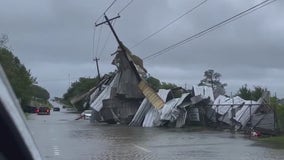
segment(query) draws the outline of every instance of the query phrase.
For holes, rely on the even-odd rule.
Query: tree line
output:
[[[0,63],[10,83],[12,88],[22,107],[29,105],[30,105],[31,101],[34,100],[40,101],[47,102],[50,97],[48,91],[44,88],[38,85],[37,84],[36,78],[32,76],[30,70],[27,69],[24,64],[22,64],[19,58],[15,56],[14,55],[6,46],[6,44],[8,41],[8,36],[6,35],[1,35],[0,40]]]

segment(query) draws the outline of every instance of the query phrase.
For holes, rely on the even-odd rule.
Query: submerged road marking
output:
[[[59,156],[60,154],[60,150],[58,146],[53,146],[53,151],[55,156]]]
[[[145,152],[150,153],[151,151],[145,148],[135,144],[132,144],[133,146],[139,149],[144,151]]]

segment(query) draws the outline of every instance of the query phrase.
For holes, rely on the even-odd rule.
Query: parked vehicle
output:
[[[59,107],[55,107],[54,106],[53,111],[60,111],[60,108]]]
[[[50,109],[47,107],[39,107],[38,110],[37,114],[40,115],[50,115]]]
[[[84,119],[90,119],[92,114],[92,110],[86,110],[82,112],[81,115]]]

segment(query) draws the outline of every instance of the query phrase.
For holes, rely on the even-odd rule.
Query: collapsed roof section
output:
[[[253,128],[257,128],[262,131],[273,133],[276,129],[275,118],[274,110],[267,104],[263,98],[261,98],[257,101],[245,100],[237,96],[235,97],[226,97],[220,94],[215,100],[212,106],[207,110],[207,116],[211,121],[216,122],[221,122],[235,128],[235,130],[244,130]]]
[[[147,83],[142,79],[146,77],[147,71],[144,67],[142,59],[134,55],[122,44],[118,48],[114,59],[112,62],[118,69],[113,76],[109,77],[109,81],[96,89],[91,96],[96,98],[91,98],[90,107],[94,109],[96,113],[96,120],[101,121],[113,121],[123,123],[129,123],[128,120],[122,122],[123,120],[128,119],[133,117],[137,110],[141,102],[145,96],[150,99],[150,102],[157,106],[162,107],[164,103],[161,99],[147,84]]]

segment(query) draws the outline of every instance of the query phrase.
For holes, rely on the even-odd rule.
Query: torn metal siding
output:
[[[207,114],[211,120],[215,121],[214,119],[218,118],[218,121],[220,121],[230,125],[237,125],[235,129],[240,129],[245,127],[250,119],[251,119],[252,115],[255,114],[258,109],[261,105],[263,99],[259,99],[259,101],[251,101],[245,100],[237,96],[232,98],[230,98],[220,95],[215,100],[213,104],[212,108],[215,112],[214,114],[209,108],[209,111],[211,115]]]
[[[240,123],[242,128],[245,127],[247,123],[250,119],[253,113],[254,114],[260,106],[261,102],[262,104],[262,99],[260,99],[260,100],[256,102],[254,101],[246,101],[244,106],[237,112],[235,118],[234,116],[234,120],[235,120]]]
[[[175,126],[178,127],[182,127],[185,123],[187,116],[187,112],[185,108],[189,105],[190,98],[189,93],[185,93],[187,94],[184,94],[179,98],[172,99],[165,103],[164,107],[160,109],[157,109],[152,106],[146,114],[143,123],[143,127],[151,127],[164,125],[167,121],[171,123]],[[162,98],[166,99],[168,96],[166,95],[170,93],[164,90],[162,90],[157,94],[161,95],[163,94]]]
[[[211,87],[203,86],[193,86],[194,96],[196,96],[200,95],[204,98],[206,98],[210,97],[210,100],[214,101],[214,96],[213,91]]]
[[[190,99],[187,99],[187,103],[184,103],[185,100],[188,96],[189,98],[189,93],[184,93],[186,94],[181,94],[183,95],[179,98],[176,98],[171,100],[167,102],[161,110],[161,114],[160,119],[163,120],[169,120],[173,122],[174,121],[179,117],[179,113],[181,108],[184,108],[189,105],[189,103]]]
[[[222,95],[219,95],[215,100],[212,107],[218,115],[219,116],[218,121],[221,121],[230,125],[232,125],[232,118],[234,117],[232,114],[232,109],[233,109],[235,113],[241,108],[246,101],[237,96],[232,98],[226,97]],[[216,119],[216,114],[213,118],[212,116],[211,118]]]
[[[94,109],[98,112],[102,109],[103,105],[103,100],[105,99],[109,99],[111,98],[111,94],[114,83],[117,81],[118,77],[118,75],[116,75],[112,81],[108,86],[105,86],[105,88],[103,90],[95,100],[91,103],[90,107]]]
[[[119,75],[119,78],[115,86],[117,90],[116,91],[117,94],[122,95],[126,98],[144,98],[144,97],[142,93],[139,89],[137,85],[139,83],[140,79],[138,79],[139,75],[137,75],[136,71],[130,66],[129,62],[126,58],[126,56],[122,56],[124,55],[122,53],[117,55],[120,56],[116,58],[120,58],[120,62],[118,67],[119,69],[117,74]]]
[[[179,100],[179,98],[175,98],[167,102],[164,106],[160,111],[161,114],[160,117],[161,120],[173,120],[172,113],[174,109],[174,108],[177,104]]]
[[[160,114],[158,110],[152,107],[150,107],[150,108],[146,114],[142,125],[144,127],[153,127],[159,124],[156,123],[160,120],[159,119]]]
[[[126,124],[130,122],[129,118],[133,118],[143,98],[145,97],[140,89],[139,90],[138,83],[142,80],[141,76],[146,76],[146,71],[143,66],[143,61],[138,57],[134,55],[122,44],[118,49],[115,57],[112,63],[117,66],[117,70],[115,76],[109,85],[106,86],[103,90],[91,104],[91,107],[99,113],[103,120],[110,122],[117,122],[121,123]]]
[[[129,123],[133,126],[136,126],[142,123],[143,121],[142,126],[145,127],[154,127],[159,119],[160,114],[158,110],[152,105],[147,97],[143,100],[143,101],[135,115],[131,123]],[[156,94],[164,101],[165,101],[169,98],[170,90],[160,89],[158,93]]]
[[[130,122],[129,126],[141,126],[143,122],[144,118],[151,106],[151,104],[146,97],[145,99],[144,97],[144,99],[138,109],[131,122]]]

